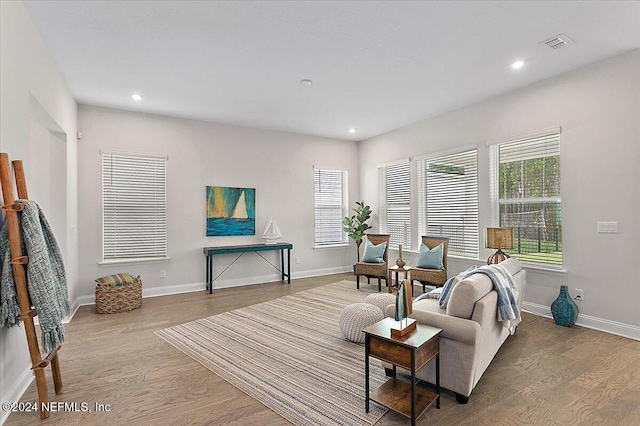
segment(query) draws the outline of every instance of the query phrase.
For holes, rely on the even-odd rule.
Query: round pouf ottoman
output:
[[[385,318],[378,307],[367,303],[357,303],[346,306],[342,312],[339,319],[339,328],[344,335],[349,341],[357,343],[364,343],[366,337],[361,330]]]
[[[384,317],[386,309],[388,305],[395,304],[396,298],[395,294],[387,293],[374,293],[367,296],[364,302],[378,307],[382,312]]]

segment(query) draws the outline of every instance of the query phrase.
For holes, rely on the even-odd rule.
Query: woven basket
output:
[[[96,286],[95,293],[95,302],[97,314],[108,314],[128,311],[142,307],[142,282],[138,279],[135,283],[115,286],[101,284]]]

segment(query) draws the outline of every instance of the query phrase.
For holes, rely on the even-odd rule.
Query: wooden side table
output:
[[[399,287],[399,273],[404,273],[404,278],[411,282],[410,277],[410,267],[408,266],[399,267],[398,265],[389,266],[388,279],[388,292],[391,293],[393,287]],[[395,285],[391,285],[394,281],[392,279],[395,275]],[[413,284],[411,284],[412,294],[413,297]]]
[[[436,408],[440,408],[439,336],[442,329],[418,324],[416,330],[400,338],[391,337],[391,326],[398,323],[392,318],[386,318],[364,329],[365,337],[365,409],[368,414],[370,406],[370,399],[383,405],[411,419],[411,425],[415,426],[416,420],[435,400]],[[369,356],[393,364],[393,375],[388,381],[369,395]],[[426,389],[416,387],[416,371],[435,357],[436,363],[436,393],[432,392]],[[409,383],[396,379],[396,365],[411,371],[411,379]]]

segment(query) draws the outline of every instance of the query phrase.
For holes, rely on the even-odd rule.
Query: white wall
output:
[[[79,110],[79,126],[84,138],[79,142],[80,220],[79,228],[80,248],[80,292],[83,303],[92,303],[96,277],[119,272],[141,274],[146,295],[204,289],[205,275],[205,259],[202,248],[208,246],[262,242],[261,235],[269,219],[273,214],[286,241],[293,243],[292,262],[299,256],[300,264],[292,264],[292,277],[299,277],[349,270],[355,259],[355,246],[314,250],[314,226],[313,165],[349,171],[349,204],[355,203],[358,190],[358,144],[353,142],[223,125],[191,120],[80,105]],[[168,154],[167,181],[169,243],[169,262],[98,266],[101,259],[101,149],[159,153]],[[228,237],[206,237],[205,189],[207,185],[256,188],[256,236]],[[279,273],[255,254],[247,253],[214,284],[214,288],[275,280],[279,279]],[[234,259],[234,254],[214,257],[216,275]],[[276,252],[264,252],[265,257],[277,264]],[[160,270],[166,270],[166,278],[160,278]]]
[[[8,152],[10,159],[23,159],[30,197],[36,201],[37,194],[66,193],[66,206],[57,206],[52,218],[52,225],[57,238],[63,241],[70,299],[74,300],[77,296],[77,239],[71,232],[77,226],[76,139],[77,106],[62,78],[55,62],[30,19],[22,3],[1,1],[0,6],[0,152]],[[23,327],[14,327],[10,329],[0,329],[0,402],[17,400],[31,380],[30,361]],[[47,147],[47,143],[51,144],[49,148],[59,157],[66,148],[66,164],[70,171],[65,175],[56,164],[47,164],[48,176],[42,176],[43,156],[34,146]],[[3,411],[0,415],[0,424],[9,414]],[[49,198],[44,202],[55,205],[57,201]]]
[[[640,210],[640,49],[612,58],[459,110],[426,120],[362,142],[360,148],[361,196],[375,208],[377,204],[377,164],[397,159],[444,151],[457,147],[478,144],[480,209],[480,231],[492,225],[490,213],[488,151],[486,143],[514,135],[561,125],[561,157],[564,266],[566,273],[548,273],[529,268],[525,301],[529,308],[540,313],[550,313],[550,303],[557,297],[560,284],[568,284],[573,296],[577,287],[584,290],[586,300],[580,303],[579,323],[640,339],[640,289],[636,268],[639,260],[640,222],[637,215]],[[619,234],[596,234],[596,221],[618,221]],[[481,247],[480,260],[474,262],[450,260],[450,269],[454,272],[461,270],[471,263],[482,263],[491,252]],[[415,256],[407,256],[415,263]]]

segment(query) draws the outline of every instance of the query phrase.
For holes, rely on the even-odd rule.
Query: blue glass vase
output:
[[[567,285],[561,285],[559,296],[557,298],[551,305],[551,310],[555,323],[555,324],[567,327],[571,327],[575,324],[579,311],[578,307],[569,295]]]

